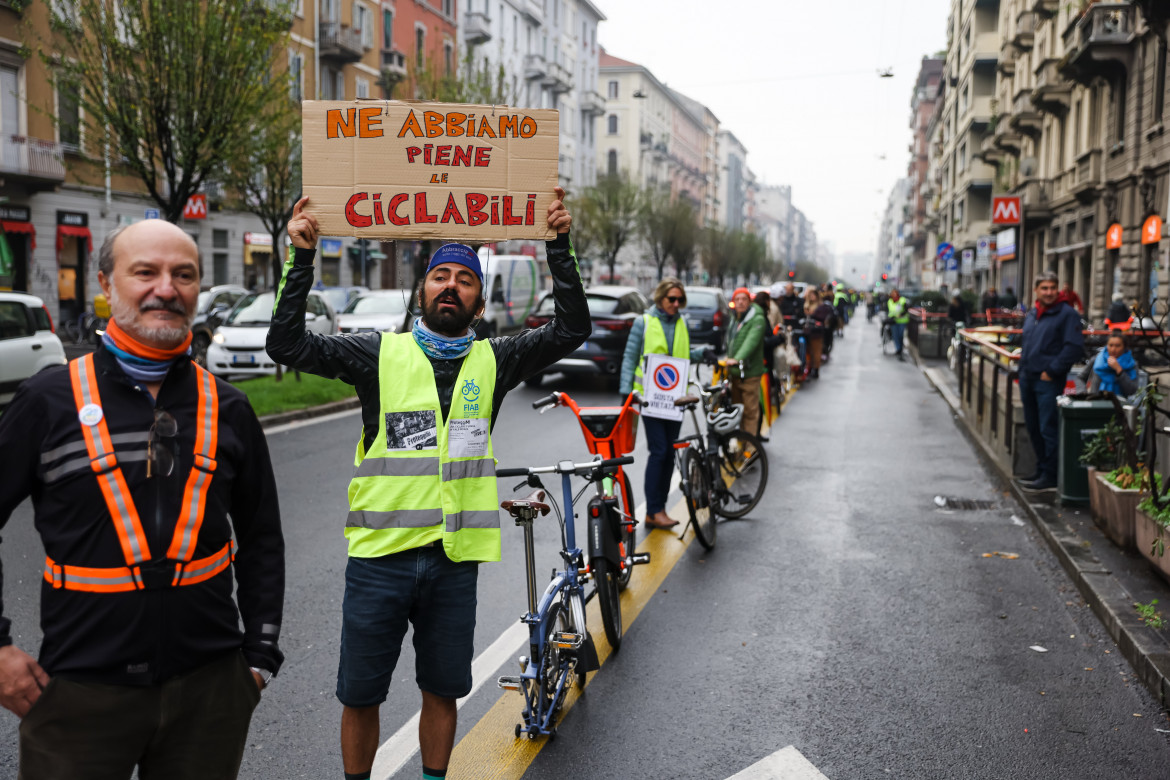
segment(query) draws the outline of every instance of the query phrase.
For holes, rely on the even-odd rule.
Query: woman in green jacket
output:
[[[752,302],[750,290],[740,287],[733,292],[733,308],[735,313],[727,333],[728,349],[727,353],[733,403],[744,404],[743,429],[751,433],[758,433],[760,428],[760,394],[761,378],[765,371],[763,352],[763,342],[767,329],[767,317],[761,308]]]

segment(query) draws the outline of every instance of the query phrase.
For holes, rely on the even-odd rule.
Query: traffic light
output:
[[[883,273],[881,277],[881,278],[883,282],[888,280],[888,274],[884,273]]]
[[[789,279],[793,279],[796,275],[794,270],[789,270],[788,273],[788,277]]]

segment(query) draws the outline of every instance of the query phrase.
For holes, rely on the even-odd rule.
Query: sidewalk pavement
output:
[[[1158,630],[1146,626],[1140,619],[1134,607],[1135,602],[1148,603],[1155,599],[1170,625],[1170,586],[1155,573],[1145,559],[1136,553],[1120,549],[1109,540],[1093,522],[1088,507],[1065,507],[1043,501],[1044,494],[1025,493],[997,462],[966,418],[960,404],[958,381],[946,361],[918,361],[925,375],[952,408],[956,420],[1028,514],[1085,600],[1092,608],[1138,676],[1164,707],[1170,707],[1170,627]]]

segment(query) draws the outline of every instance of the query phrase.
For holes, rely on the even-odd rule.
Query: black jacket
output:
[[[329,378],[337,378],[354,385],[361,403],[365,446],[369,448],[378,431],[380,407],[379,372],[380,332],[327,336],[306,331],[304,321],[307,295],[314,281],[313,262],[315,250],[296,249],[293,263],[286,263],[281,287],[266,345],[267,352],[275,361],[297,369]],[[489,339],[496,357],[497,371],[491,422],[493,427],[505,394],[529,377],[575,351],[591,333],[592,325],[575,256],[567,234],[545,245],[548,263],[552,275],[555,317],[542,327],[513,336]],[[463,359],[450,360],[431,359],[442,412],[447,416],[454,387]]]
[[[1036,378],[1046,372],[1053,381],[1063,384],[1073,365],[1084,358],[1084,338],[1080,314],[1072,307],[1059,299],[1040,316],[1035,305],[1028,310],[1022,330],[1020,357],[1017,366],[1020,374]]]
[[[275,483],[264,433],[244,393],[216,379],[219,404],[217,467],[210,485],[194,559],[217,553],[234,535],[240,547],[233,565],[237,597],[233,600],[233,566],[200,584],[155,590],[100,594],[58,589],[43,581],[40,551],[27,551],[35,566],[21,566],[16,576],[41,578],[41,626],[44,634],[39,661],[49,674],[77,680],[127,685],[152,685],[195,668],[241,647],[250,665],[278,671],[283,658],[276,643],[282,616],[284,583],[284,548]],[[62,564],[99,567],[125,566],[120,543],[97,480],[90,469],[67,367],[49,369],[26,381],[0,420],[0,528],[25,497],[32,496],[36,527],[49,557]],[[164,557],[178,519],[185,482],[193,463],[197,390],[190,362],[181,358],[168,373],[155,401],[123,373],[112,355],[99,346],[95,362],[101,405],[153,559]],[[145,450],[156,405],[174,415],[178,430],[172,446],[176,466],[170,476],[146,478]],[[0,645],[11,644],[9,619],[0,617]]]

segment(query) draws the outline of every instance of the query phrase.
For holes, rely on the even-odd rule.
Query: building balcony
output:
[[[1010,127],[1010,123],[1006,121],[1006,117],[1001,117],[1000,121],[997,126],[995,133],[992,137],[996,146],[1005,152],[1005,154],[1012,156],[1018,156],[1023,143],[1023,137],[1017,132]]]
[[[6,180],[20,181],[26,184],[30,190],[51,190],[64,182],[65,174],[62,149],[59,143],[18,135],[0,136],[0,177]]]
[[[1097,76],[1111,77],[1122,75],[1130,69],[1133,61],[1134,48],[1132,44],[1135,37],[1137,22],[1135,7],[1128,3],[1098,2],[1088,8],[1076,25],[1068,28],[1064,39],[1066,54],[1062,68],[1066,77],[1088,86]]]
[[[381,82],[384,89],[388,92],[392,91],[394,86],[407,77],[405,54],[399,50],[382,50]]]
[[[521,12],[533,23],[537,25],[542,25],[544,21],[544,14],[542,0],[522,0],[521,7]]]
[[[1036,20],[1036,14],[1030,10],[1024,10],[1017,17],[1015,30],[1012,38],[1012,42],[1019,51],[1024,52],[1030,51],[1034,44]]]
[[[1050,200],[1051,184],[1048,180],[1037,177],[1031,177],[1020,181],[1013,193],[1021,198],[1022,217],[1027,222],[1050,219],[1052,215],[1052,209]]]
[[[1059,61],[1052,59],[1044,59],[1035,72],[1036,79],[1031,95],[1032,102],[1041,111],[1058,116],[1063,116],[1067,113],[1071,103],[1072,84],[1061,75],[1059,68]]]
[[[359,61],[363,58],[365,50],[361,38],[361,31],[336,22],[321,22],[319,28],[319,38],[318,42],[321,58],[344,63],[350,63]]]
[[[1003,76],[1010,79],[1016,73],[1016,51],[1014,47],[1011,43],[1005,42],[1004,47],[996,66],[997,71]]]
[[[1060,5],[1060,0],[1032,0],[1031,5],[1031,11],[1039,18],[1048,18],[1053,16],[1059,11]]]
[[[527,54],[524,58],[524,68],[525,78],[528,80],[542,79],[545,75],[547,71],[547,64],[543,55],[537,54]]]
[[[569,92],[573,87],[573,81],[571,73],[562,65],[555,62],[547,63],[547,69],[542,82],[544,86],[549,87],[553,93],[562,93]]]
[[[464,40],[471,45],[483,44],[491,39],[491,21],[486,13],[473,11],[464,15]]]
[[[1031,99],[1031,90],[1025,89],[1017,93],[1014,99],[1012,113],[1009,122],[1010,126],[1017,131],[1033,138],[1038,138],[1042,131],[1042,117],[1040,113],[1035,107]]]
[[[606,110],[606,100],[596,91],[591,90],[581,93],[579,99],[579,103],[581,110],[588,114],[599,116],[604,114]]]
[[[1079,199],[1086,202],[1095,199],[1099,187],[1103,182],[1103,154],[1101,149],[1093,149],[1083,154],[1077,159],[1070,189],[1071,193]]]
[[[1004,160],[1007,156],[1006,152],[995,143],[995,136],[989,135],[983,139],[980,149],[973,156],[989,165],[997,165]]]

